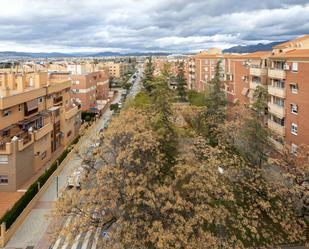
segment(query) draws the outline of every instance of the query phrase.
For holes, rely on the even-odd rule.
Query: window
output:
[[[291,146],[291,153],[296,154],[297,152],[298,146],[296,144],[292,143]]]
[[[8,176],[6,176],[0,175],[0,184],[8,184]]]
[[[293,123],[292,122],[291,128],[291,132],[293,135],[297,135],[298,131],[298,127],[297,124]]]
[[[294,94],[297,94],[298,92],[298,84],[296,83],[290,83],[291,92]]]
[[[41,103],[43,103],[43,97],[39,97],[41,98],[38,98],[38,102]]]
[[[22,105],[18,105],[18,111],[22,111]]]
[[[8,164],[8,156],[6,155],[0,155],[0,164]]]
[[[291,113],[296,114],[298,114],[298,106],[296,104],[292,103],[291,106]]]
[[[294,72],[298,72],[298,63],[297,62],[293,62],[292,65],[292,71]]]
[[[10,110],[4,110],[3,113],[3,117],[4,117],[8,116],[12,114],[12,111]]]
[[[278,97],[274,97],[273,95],[273,103],[279,106],[284,107],[284,99]]]

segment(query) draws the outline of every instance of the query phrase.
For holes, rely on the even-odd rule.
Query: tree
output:
[[[154,72],[154,68],[152,60],[152,57],[149,57],[146,64],[144,72],[144,75],[142,79],[142,83],[146,92],[150,95],[154,87],[153,85],[154,75],[153,77]]]
[[[205,116],[207,127],[207,131],[208,131],[206,135],[209,141],[212,146],[216,146],[218,143],[218,136],[220,132],[218,128],[220,124],[224,122],[226,118],[226,107],[227,103],[226,99],[225,94],[222,88],[221,75],[221,63],[219,60],[216,66],[214,78],[209,82],[209,88],[207,92],[206,100],[206,104],[207,110],[206,108]]]
[[[186,81],[184,73],[184,64],[185,63],[182,62],[178,63],[178,71],[176,77],[177,91],[178,97],[179,95],[179,100],[183,102],[183,101],[187,101],[186,86]]]
[[[161,76],[151,81],[154,87],[150,94],[144,92],[132,104],[113,120],[104,135],[104,143],[96,153],[102,165],[83,177],[82,191],[73,190],[63,193],[62,197],[56,204],[55,216],[59,218],[76,217],[77,222],[71,222],[61,233],[72,238],[84,231],[94,230],[98,228],[109,233],[109,240],[101,236],[99,248],[166,249],[204,249],[205,245],[209,248],[267,248],[288,243],[305,243],[308,226],[303,217],[299,216],[295,209],[293,196],[282,185],[268,179],[268,172],[259,167],[253,167],[240,153],[236,153],[218,139],[217,146],[212,146],[206,137],[200,136],[188,127],[188,132],[180,135],[177,123],[173,123],[173,97],[165,78]],[[194,117],[195,110],[200,116],[201,108],[189,107],[189,117]],[[296,195],[301,195],[303,190],[295,187],[292,192]],[[199,126],[208,126],[209,121],[205,118]]]
[[[173,177],[162,173],[166,163],[161,151],[159,138],[148,113],[133,108],[125,111],[113,121],[104,136],[104,142],[100,154],[104,161],[104,166],[94,173],[89,175],[88,183],[83,184],[84,188],[80,191],[65,192],[56,205],[58,217],[78,216],[78,222],[72,222],[63,233],[73,237],[86,230],[100,228],[109,233],[109,240],[99,237],[102,244],[99,248],[160,248],[164,249],[185,248],[204,248],[206,244],[211,248],[258,248],[290,242],[301,242],[305,240],[306,225],[291,210],[293,203],[285,201],[279,187],[264,180],[263,173],[260,169],[248,167],[245,161],[218,146],[214,148],[208,145],[204,138],[195,137],[183,145],[187,147],[172,167]]]
[[[267,106],[268,96],[267,90],[263,87],[258,86],[255,91],[253,97],[254,101],[250,110],[250,116],[244,119],[243,125],[241,128],[239,148],[240,153],[251,162],[251,164],[261,167],[267,160],[268,154],[270,150],[269,139],[270,133],[267,126],[265,122]]]

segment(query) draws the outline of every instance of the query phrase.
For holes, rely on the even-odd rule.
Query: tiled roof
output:
[[[309,49],[296,49],[298,50],[293,50],[283,53],[272,55],[271,58],[294,58],[309,59]]]
[[[309,39],[309,35],[305,35],[305,36],[300,37],[290,41],[279,44],[273,47],[275,49],[281,48],[285,48],[291,46],[296,43],[301,42],[305,40]]]

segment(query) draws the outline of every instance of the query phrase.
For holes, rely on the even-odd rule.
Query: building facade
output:
[[[0,181],[0,191],[16,191],[40,169],[44,165],[52,158],[53,154],[69,144],[78,133],[81,123],[80,112],[78,108],[71,103],[70,96],[71,81],[68,74],[58,73],[49,74],[46,72],[34,72],[30,73],[1,73],[0,76]]]
[[[244,54],[221,54],[219,50],[214,49],[206,52],[200,53],[191,58],[189,70],[190,80],[193,89],[200,92],[205,91],[208,82],[213,78],[215,64],[221,61],[224,78],[224,87],[227,98],[230,102],[238,103],[242,105],[250,106],[252,104],[254,91],[258,86],[265,87],[269,93],[268,110],[268,119],[267,124],[272,132],[271,140],[276,148],[280,151],[287,145],[293,152],[297,151],[297,147],[302,144],[309,144],[309,107],[309,87],[307,83],[309,79],[309,34],[291,41],[280,44],[274,47],[272,51],[259,51],[254,53]]]

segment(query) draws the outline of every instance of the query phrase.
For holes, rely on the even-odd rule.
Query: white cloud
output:
[[[238,44],[252,44],[262,42],[285,40],[309,32],[309,5],[307,0],[290,0],[274,1],[266,0],[252,1],[230,0],[195,0],[191,1],[183,0],[115,0],[111,1],[93,0],[1,0],[2,7],[0,11],[0,50],[37,51],[112,51],[143,51],[147,50],[174,51],[196,51],[215,46],[219,46],[223,48]]]

